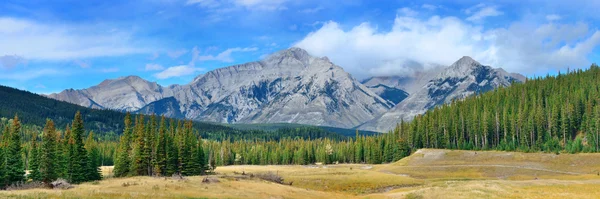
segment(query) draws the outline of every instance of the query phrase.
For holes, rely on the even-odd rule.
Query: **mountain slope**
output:
[[[340,67],[333,64],[326,57],[322,58],[311,57],[306,51],[299,48],[291,48],[276,53],[261,61],[227,67],[211,71],[197,78],[191,83],[174,90],[174,97],[179,104],[179,110],[172,109],[168,111],[155,113],[170,115],[183,115],[187,118],[204,121],[209,121],[227,123],[293,123],[339,127],[352,127],[369,120],[389,109],[391,105],[357,81]],[[149,113],[148,110],[158,110],[154,107],[164,103],[159,101],[141,109],[142,113]]]
[[[126,114],[118,111],[94,109],[81,106],[53,99],[36,94],[0,85],[0,117],[1,123],[5,123],[9,119],[17,115],[23,124],[41,127],[46,123],[46,119],[53,119],[57,128],[62,129],[71,123],[76,112],[80,111],[83,117],[86,130],[93,131],[98,135],[104,135],[112,131],[117,134],[121,133],[123,129],[123,121]],[[300,126],[291,126],[284,128],[278,128],[271,131],[247,127],[229,127],[224,125],[202,122],[193,122],[194,128],[199,131],[201,137],[216,140],[227,138],[233,139],[264,140],[277,140],[283,138],[295,137],[312,138],[327,138],[337,140],[344,139],[355,136],[348,132],[353,132],[356,130],[325,127],[320,127],[304,125]],[[374,132],[360,131],[361,135],[374,135]]]
[[[263,60],[217,69],[197,77],[190,84],[165,87],[133,76],[111,80],[107,80],[96,86],[81,90],[67,90],[49,97],[89,107],[127,111],[149,114],[154,113],[160,115],[204,121],[227,123],[294,123],[347,128],[356,126],[372,119],[386,111],[394,105],[371,91],[338,66],[329,61],[326,57],[320,58],[309,55],[305,50],[298,48],[291,48],[276,53]]]
[[[63,91],[57,94],[50,94],[48,97],[55,99],[72,103],[91,108],[109,109],[121,111],[135,111],[150,103],[163,98],[168,97],[173,95],[170,88],[164,88],[156,83],[147,81],[137,76],[129,76],[116,79],[106,80],[96,86],[91,87],[87,89],[77,90],[71,89]]]
[[[364,124],[360,125],[359,129],[383,132],[392,129],[401,120],[410,120],[415,116],[424,113],[435,106],[450,102],[455,99],[462,99],[472,95],[489,91],[499,87],[509,86],[513,81],[520,82],[526,81],[523,76],[515,74],[510,74],[501,69],[494,69],[488,66],[483,65],[469,57],[465,56],[453,64],[436,75],[430,80],[419,90],[412,94],[389,111],[379,117]]]
[[[382,98],[386,100],[390,103],[395,105],[407,98],[409,94],[403,90],[394,87],[390,87],[386,85],[382,84],[376,84],[378,85],[371,86],[367,86],[369,89]]]

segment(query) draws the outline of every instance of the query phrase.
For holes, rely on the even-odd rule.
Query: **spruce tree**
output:
[[[45,126],[43,131],[40,162],[41,181],[47,184],[57,179],[58,177],[58,170],[60,165],[58,165],[59,159],[58,153],[60,153],[57,143],[57,136],[55,130],[54,124],[52,120],[48,119]]]
[[[118,146],[117,157],[115,161],[114,172],[114,177],[122,177],[127,176],[130,172],[131,164],[130,166],[131,161],[130,160],[131,156],[130,154],[132,149],[131,144],[132,131],[131,122],[131,117],[130,113],[127,113],[124,120],[124,129],[123,133],[120,137],[120,141]]]
[[[178,152],[178,147],[176,144],[174,136],[173,137],[172,134],[166,136],[166,151],[167,156],[166,157],[166,175],[169,176],[179,172],[178,167],[178,159],[179,161]]]
[[[4,188],[7,184],[7,180],[6,155],[6,140],[9,138],[7,137],[10,133],[10,131],[8,125],[6,125],[3,132],[2,137],[1,135],[2,140],[0,140],[0,188]]]
[[[87,168],[88,180],[87,178],[88,181],[99,180],[101,179],[101,172],[100,168],[101,164],[101,156],[100,151],[95,140],[93,136],[94,136],[93,132],[90,131],[85,143],[85,147],[87,151],[87,154],[89,159]]]
[[[79,111],[75,115],[72,126],[71,133],[69,144],[71,147],[71,153],[69,158],[72,163],[72,167],[70,173],[71,179],[69,180],[73,183],[79,183],[87,181],[94,177],[89,174],[90,168],[89,170],[90,163],[87,151],[84,146],[83,140],[83,136],[85,132],[83,121],[82,117]]]
[[[41,181],[42,179],[41,173],[40,170],[40,154],[37,139],[36,133],[34,133],[31,140],[31,145],[29,165],[30,174],[27,177],[33,181]]]
[[[24,168],[24,163],[22,155],[22,150],[21,143],[22,145],[21,132],[21,125],[17,115],[15,115],[12,123],[12,127],[7,140],[5,153],[6,159],[6,165],[7,171],[6,175],[7,180],[7,184],[12,184],[16,183],[23,182],[25,173]]]
[[[135,126],[134,131],[135,129],[135,142],[133,145],[132,153],[133,155],[131,165],[131,171],[132,175],[139,176],[143,176],[148,175],[148,167],[147,163],[149,155],[145,149],[146,145],[146,140],[144,134],[145,134],[144,121],[145,120],[143,115],[140,115],[136,120]]]
[[[167,153],[167,140],[165,116],[161,117],[159,133],[158,138],[156,145],[155,169],[154,169],[157,175],[161,176],[165,176],[166,175]]]

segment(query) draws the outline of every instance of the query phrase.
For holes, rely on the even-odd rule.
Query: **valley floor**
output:
[[[128,178],[109,178],[99,182],[82,184],[68,190],[50,190],[40,189],[17,191],[0,191],[0,198],[342,198],[346,199],[357,198],[600,198],[600,154],[560,154],[472,151],[423,149],[393,164],[373,165],[355,164],[296,166],[235,166],[219,167],[215,176],[209,177],[220,182],[203,183],[204,176],[189,177],[184,180],[176,180],[169,178],[138,177]],[[285,182],[293,185],[284,185],[266,181],[253,177],[249,174],[260,174],[271,172],[283,177]],[[105,175],[110,175],[111,168],[105,168]]]

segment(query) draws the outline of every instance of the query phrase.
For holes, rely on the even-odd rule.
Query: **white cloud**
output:
[[[550,70],[554,70],[569,67],[585,67],[590,61],[586,58],[600,43],[600,32],[588,28],[586,24],[547,24],[535,25],[525,22],[514,22],[505,28],[500,28],[487,30],[482,26],[473,24],[455,17],[444,17],[434,16],[427,19],[421,19],[413,17],[397,16],[391,29],[386,31],[380,30],[368,23],[363,23],[347,30],[341,28],[337,22],[327,22],[319,29],[309,34],[294,45],[305,49],[310,53],[316,56],[327,56],[335,63],[357,77],[396,75],[409,75],[414,72],[433,68],[437,65],[449,65],[463,56],[468,55],[483,63],[496,67],[500,67],[512,72],[520,72],[526,74],[545,73]]]
[[[155,71],[162,70],[165,68],[162,65],[158,64],[148,63],[150,64],[146,64],[144,70],[147,71]]]
[[[324,7],[320,6],[313,8],[309,8],[298,11],[298,12],[307,14],[311,14],[316,13],[324,9]]]
[[[0,68],[5,69],[10,69],[18,65],[19,64],[24,63],[26,62],[24,58],[16,55],[3,55],[5,56],[0,56]]]
[[[112,68],[104,68],[100,70],[100,72],[105,73],[112,73],[120,71],[120,69],[115,67],[110,67]]]
[[[546,18],[548,21],[553,21],[560,20],[562,17],[560,15],[552,14],[551,15],[547,15]]]
[[[180,50],[176,50],[167,52],[167,55],[172,58],[175,59],[176,59],[185,54],[189,51],[185,49],[178,49]]]
[[[401,8],[397,10],[397,13],[404,16],[414,16],[418,15],[418,12],[412,9],[405,7],[403,8]]]
[[[287,10],[287,7],[284,6],[284,4],[288,0],[233,0],[236,5],[244,7],[248,9],[257,10],[273,11],[278,10]]]
[[[154,52],[150,58],[148,59],[153,60],[154,60],[158,58],[160,55],[158,52]]]
[[[89,68],[91,67],[91,63],[89,61],[75,60],[74,63],[80,67],[83,68]]]
[[[430,10],[432,11],[437,9],[438,7],[439,6],[428,4],[423,4],[421,7],[425,9]]]
[[[469,8],[465,9],[465,13],[468,14],[470,14],[474,12],[474,10],[476,10],[486,6],[484,3],[480,3],[478,4],[473,6]]]
[[[479,5],[475,6],[476,9],[480,9],[478,11],[473,13],[474,14],[470,16],[466,19],[469,21],[481,21],[486,18],[488,17],[492,17],[501,15],[504,13],[500,11],[499,11],[496,6],[483,6],[483,4],[477,4]],[[474,12],[470,9],[465,12],[468,14],[470,14],[472,12]]]
[[[242,48],[238,47],[236,48],[230,48],[216,55],[217,56],[211,55],[205,55],[197,57],[197,61],[214,61],[229,62],[233,62],[234,60],[231,56],[232,53],[237,52],[247,52],[256,51],[259,49],[255,47],[249,48]]]
[[[174,77],[179,77],[184,76],[195,75],[195,73],[199,71],[203,71],[203,69],[199,68],[192,67],[187,65],[179,65],[181,66],[176,66],[170,67],[163,71],[155,74],[153,76],[159,79],[166,79]]]
[[[109,56],[118,56],[139,53],[145,53],[149,52],[147,49],[133,46],[131,41],[132,35],[126,32],[110,29],[110,31],[106,31],[107,27],[103,27],[92,25],[47,24],[44,24],[33,21],[15,18],[5,17],[0,17],[0,55],[15,55],[20,56],[26,59],[43,60],[70,60]]]
[[[242,8],[244,9],[262,11],[274,11],[287,10],[287,7],[283,4],[285,4],[287,0],[232,0],[228,1],[206,0],[187,0],[184,5],[197,5],[204,8],[214,9],[210,11],[222,13],[223,12],[229,12],[233,10]]]
[[[6,80],[27,81],[33,79],[35,79],[39,77],[45,77],[51,75],[55,75],[64,74],[64,72],[62,73],[59,71],[54,69],[44,68],[43,69],[39,69],[31,70],[24,71],[20,70],[16,72],[10,73],[0,73],[0,79],[5,80]]]
[[[188,65],[194,67],[196,62],[199,61],[200,56],[200,52],[197,47],[194,47],[192,50],[191,55],[192,53],[192,58]],[[209,48],[210,50],[210,47]]]
[[[217,7],[221,5],[222,4],[217,1],[213,0],[188,0],[187,2],[186,0],[186,5],[198,5],[205,8],[213,8]]]

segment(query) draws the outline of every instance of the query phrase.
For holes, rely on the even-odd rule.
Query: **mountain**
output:
[[[485,92],[500,87],[508,86],[513,82],[524,82],[526,78],[521,75],[508,73],[501,69],[496,69],[483,65],[469,57],[465,56],[460,59],[447,68],[435,75],[420,88],[398,104],[389,111],[374,119],[359,126],[359,129],[383,132],[392,129],[401,119],[410,120],[417,115],[422,114],[438,105],[444,104],[450,102],[455,99],[461,99],[476,94]]]
[[[376,84],[378,85],[368,86],[364,85],[382,98],[386,100],[391,104],[397,104],[405,99],[409,96],[409,93],[401,89],[395,87],[391,87],[383,84]]]
[[[148,114],[152,113],[174,117],[182,117],[195,120],[225,123],[294,123],[338,127],[353,127],[375,118],[394,106],[363,85],[340,67],[334,64],[326,57],[319,58],[309,55],[305,50],[295,47],[272,54],[264,60],[216,69],[198,77],[188,84],[163,87],[154,83],[131,77],[108,80],[96,86],[82,90],[67,90],[49,97],[90,107],[138,112]],[[126,80],[132,78],[137,80]]]
[[[85,129],[89,131],[94,131],[96,136],[109,136],[103,138],[110,139],[115,139],[115,136],[121,133],[123,129],[123,122],[126,114],[119,111],[88,108],[70,103],[48,98],[48,97],[0,85],[0,126],[4,125],[7,121],[17,115],[27,130],[33,126],[40,128],[45,125],[47,119],[52,119],[58,129],[62,129],[71,123],[76,112],[80,111],[84,121]],[[228,126],[220,124],[201,122],[194,122],[193,126],[199,132],[201,137],[214,140],[218,140],[227,138],[235,140],[241,139],[248,140],[278,140],[282,138],[292,138],[301,137],[306,139],[327,138],[334,140],[346,139],[349,137],[354,137],[356,130],[330,127],[302,125],[288,126],[280,125],[267,130],[250,126]],[[359,131],[360,135],[375,135],[378,133],[366,131]],[[134,114],[131,118],[135,118]]]
[[[129,76],[111,80],[106,80],[96,86],[91,87],[87,89],[78,90],[70,89],[63,91],[57,94],[50,94],[48,97],[55,99],[72,103],[91,108],[108,109],[123,111],[135,111],[154,101],[173,95],[173,94],[169,88],[164,88],[155,82],[150,82],[136,76]]]

